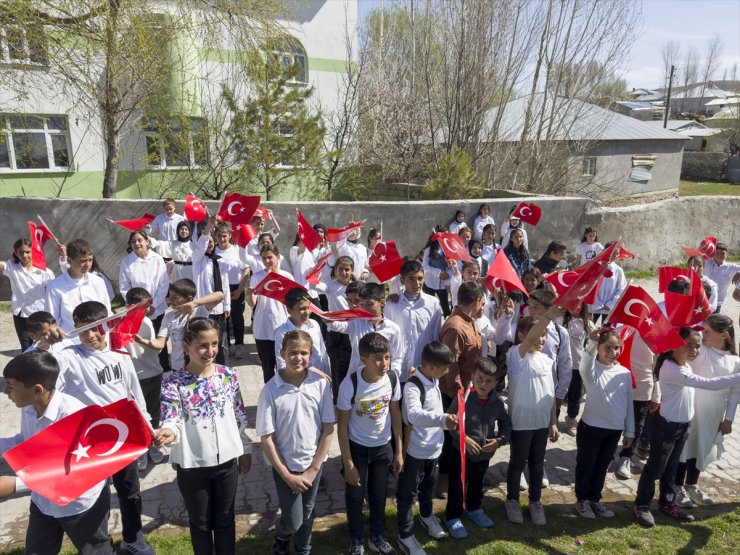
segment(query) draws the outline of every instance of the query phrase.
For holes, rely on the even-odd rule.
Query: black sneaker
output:
[[[377,536],[371,537],[368,541],[368,546],[371,551],[378,553],[382,555],[396,555],[397,552],[383,536]]]
[[[638,524],[644,527],[649,528],[655,526],[655,521],[653,516],[650,511],[649,506],[644,505],[633,505],[633,513],[637,520]]]
[[[353,539],[348,551],[348,555],[364,555],[364,550],[363,541],[360,539]]]
[[[276,536],[273,543],[272,550],[273,555],[289,555],[289,550],[290,540],[281,538]]]
[[[676,503],[672,503],[660,507],[660,511],[665,514],[682,522],[693,522],[695,519],[695,517],[682,509]]]

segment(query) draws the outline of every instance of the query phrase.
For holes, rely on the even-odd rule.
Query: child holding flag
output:
[[[464,407],[465,420],[464,427],[465,461],[463,462],[460,447],[462,427],[451,432],[454,448],[452,454],[448,492],[448,500],[445,515],[446,525],[454,539],[464,539],[468,534],[460,518],[466,508],[468,518],[479,527],[486,528],[492,527],[494,523],[485,513],[481,507],[483,495],[483,480],[491,459],[498,448],[508,443],[511,430],[511,423],[503,402],[496,393],[496,367],[491,359],[481,358],[475,362],[472,378],[473,388],[467,395]],[[459,409],[458,396],[452,403],[449,409],[450,414],[457,414]],[[465,476],[465,493],[463,489],[462,480],[457,479],[458,475]]]

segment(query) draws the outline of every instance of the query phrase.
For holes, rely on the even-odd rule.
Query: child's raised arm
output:
[[[534,345],[537,340],[544,334],[547,327],[551,321],[563,315],[564,313],[564,309],[553,306],[548,309],[543,317],[534,325],[530,329],[527,335],[518,346],[519,355],[523,358]]]

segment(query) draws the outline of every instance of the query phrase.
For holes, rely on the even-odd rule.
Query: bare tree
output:
[[[702,111],[702,104],[705,92],[718,66],[720,57],[723,49],[723,41],[719,35],[716,35],[708,41],[707,46],[702,64],[701,83],[702,81],[701,92],[697,100],[695,111],[697,112]]]
[[[671,73],[671,68],[677,66],[681,50],[680,44],[676,41],[668,41],[661,46],[660,51],[661,57],[663,64],[663,88],[667,90]]]
[[[697,50],[693,47],[688,47],[684,54],[681,66],[682,86],[682,92],[685,97],[688,93],[689,86],[697,82],[698,74],[698,70],[699,56]]]

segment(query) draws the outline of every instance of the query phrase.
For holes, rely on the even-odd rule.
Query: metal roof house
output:
[[[580,100],[540,93],[523,97],[489,111],[486,116],[486,140],[513,143],[521,141],[566,144],[570,159],[572,190],[587,191],[597,197],[629,196],[678,189],[684,145],[688,137]]]
[[[693,120],[668,120],[665,128],[683,135],[691,139],[684,144],[684,151],[702,151],[706,149],[707,143],[707,138],[722,132],[718,129],[713,129]],[[654,127],[663,128],[663,121],[644,122]]]

